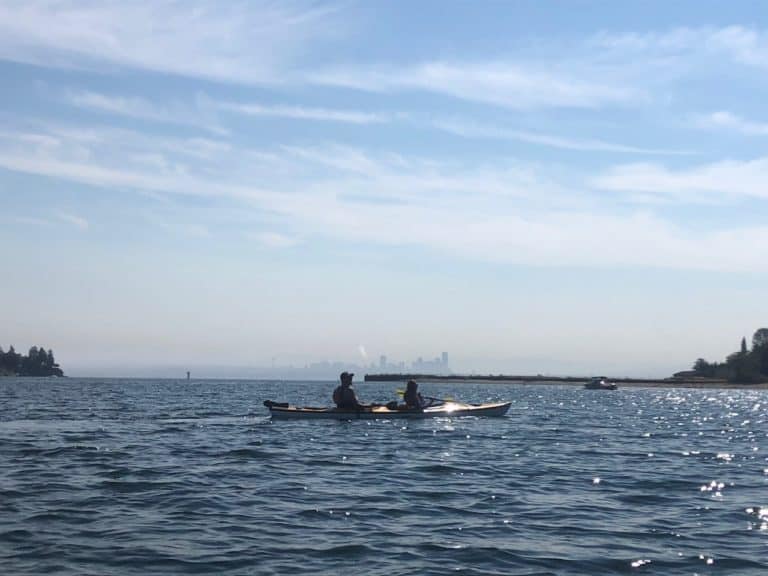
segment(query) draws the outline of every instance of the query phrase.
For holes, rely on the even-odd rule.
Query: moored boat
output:
[[[510,408],[511,402],[475,404],[464,404],[451,401],[419,410],[405,409],[392,409],[386,406],[374,406],[361,410],[342,410],[335,408],[309,407],[299,407],[267,400],[263,403],[269,410],[273,419],[329,419],[342,420],[365,419],[420,419],[440,417],[452,417],[475,416],[495,417],[504,416]]]
[[[609,382],[606,377],[595,377],[585,384],[585,389],[598,390],[617,390],[617,385],[613,382]]]

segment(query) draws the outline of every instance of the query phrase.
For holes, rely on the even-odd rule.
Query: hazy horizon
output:
[[[749,2],[542,3],[362,2],[101,2],[0,0],[0,258],[2,263],[0,346],[52,348],[66,374],[226,367],[245,370],[335,361],[364,366],[384,355],[405,362],[449,352],[454,373],[527,373],[661,377],[689,368],[698,357],[720,362],[768,321],[768,107],[760,96],[768,86],[768,4]]]

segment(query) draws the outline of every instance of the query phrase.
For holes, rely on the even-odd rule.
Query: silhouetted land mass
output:
[[[720,363],[716,362],[710,363],[702,358],[696,360],[691,371],[695,376],[724,379],[734,383],[755,383],[768,382],[768,328],[760,328],[753,335],[750,349],[747,344],[746,338],[742,338],[739,350],[732,353],[726,357],[725,362]]]
[[[711,363],[702,358],[697,359],[692,370],[681,371],[668,378],[658,379],[623,378],[609,378],[612,382],[630,384],[709,385],[730,383],[735,384],[753,384],[768,383],[768,328],[760,328],[753,334],[751,349],[747,344],[746,338],[742,338],[739,350],[727,356],[725,362],[719,363],[715,362]],[[539,374],[535,375],[442,375],[411,373],[391,373],[387,374],[365,374],[365,381],[406,381],[411,379],[418,380],[447,381],[493,381],[582,383],[590,378],[582,376],[547,376]]]
[[[0,376],[35,376],[39,377],[50,376],[63,376],[64,374],[59,365],[55,360],[54,355],[52,350],[47,350],[33,346],[29,351],[27,355],[20,354],[16,352],[12,345],[6,353],[0,346]]]

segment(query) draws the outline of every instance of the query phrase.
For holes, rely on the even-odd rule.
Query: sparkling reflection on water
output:
[[[270,421],[260,403],[264,398],[314,405],[327,403],[333,383],[127,381],[0,379],[0,563],[7,574],[191,574],[335,574],[353,571],[369,574],[768,574],[768,393],[748,390],[630,389],[609,392],[559,386],[423,384],[425,393],[476,402],[503,399],[514,401],[507,418],[449,418],[421,421]],[[368,400],[392,400],[398,384],[357,384],[359,395]]]

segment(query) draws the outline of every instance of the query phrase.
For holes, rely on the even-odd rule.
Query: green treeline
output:
[[[729,355],[723,363],[714,362],[710,363],[700,357],[694,364],[693,369],[698,376],[718,378],[725,378],[732,382],[747,383],[763,382],[768,381],[768,328],[760,328],[753,334],[751,350],[747,345],[746,339],[742,338],[740,349]]]
[[[12,345],[6,353],[0,346],[0,376],[63,376],[63,372],[55,360],[53,351],[33,346],[26,356],[15,351]]]

